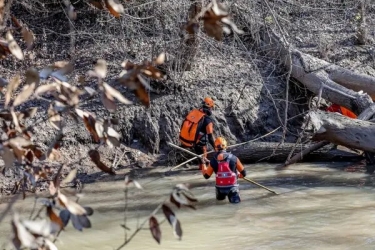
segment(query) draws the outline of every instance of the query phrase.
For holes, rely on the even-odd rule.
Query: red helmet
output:
[[[203,105],[209,108],[213,108],[214,106],[214,100],[213,102],[212,98],[208,97],[205,97],[203,101]]]

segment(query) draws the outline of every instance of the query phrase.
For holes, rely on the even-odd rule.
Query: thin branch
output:
[[[164,201],[155,208],[154,210],[139,226],[129,237],[129,238],[122,243],[116,250],[119,250],[126,246],[143,228],[144,225],[148,222],[150,217],[153,216],[161,209],[164,202],[168,200],[167,198],[165,201]]]

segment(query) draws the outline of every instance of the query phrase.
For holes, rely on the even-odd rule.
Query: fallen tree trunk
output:
[[[325,140],[336,144],[358,149],[369,152],[375,152],[375,124],[370,122],[356,119],[351,119],[347,117],[341,115],[337,113],[333,113],[320,111],[311,111],[309,114],[311,122],[313,126],[317,131],[312,138],[312,140],[317,141],[321,141]]]
[[[253,41],[257,46],[260,52],[277,59],[278,63],[284,66],[286,70],[290,71],[290,76],[303,84],[308,89],[316,95],[329,101],[345,107],[352,111],[356,114],[362,116],[360,119],[369,120],[374,115],[375,110],[371,95],[375,97],[375,77],[370,76],[354,72],[320,59],[301,52],[289,45],[279,36],[273,30],[269,30],[265,25],[260,24],[258,32],[252,32]],[[328,144],[328,142],[314,145],[302,154],[297,154],[292,158],[294,163],[302,159],[302,156],[306,157],[305,155],[318,149],[323,146]],[[360,89],[365,93],[357,93]]]
[[[352,72],[349,74],[349,71],[335,65],[303,53],[297,50],[292,50],[292,65],[291,76],[306,86],[309,90],[327,100],[345,107],[351,110],[358,115],[368,108],[373,102],[370,96],[366,92],[362,93],[359,93],[347,88],[347,87],[351,86],[351,82],[354,81],[360,82],[364,78],[372,78],[375,85],[375,79],[369,76],[365,76]],[[333,79],[340,79],[342,85],[332,80]],[[350,82],[345,81],[346,79],[346,75],[349,75]],[[344,72],[346,74],[339,75]]]
[[[331,102],[347,108],[353,111],[357,115],[361,113],[369,106],[373,103],[372,99],[366,92],[368,91],[375,94],[375,77],[357,73],[304,53],[288,45],[273,31],[268,29],[264,26],[260,25],[258,33],[252,37],[260,51],[269,56],[280,59],[277,61],[287,69],[285,70],[290,70],[291,77],[301,82],[304,86],[312,92]],[[355,92],[359,90],[364,90],[363,94]]]
[[[276,168],[278,169],[282,169],[290,165],[300,161],[304,157],[310,153],[323,147],[331,143],[328,141],[322,141],[312,145],[308,148],[295,155],[284,163],[284,164]],[[372,104],[357,117],[357,119],[362,120],[368,120],[374,114],[375,110],[375,104]],[[371,154],[367,153],[366,156],[369,160],[373,160]]]
[[[284,162],[287,158],[290,152],[295,145],[294,143],[285,143],[278,146],[279,143],[265,142],[255,142],[244,145],[245,146],[233,148],[228,150],[235,155],[244,163],[253,163],[263,161],[271,162],[276,163]],[[342,150],[337,149],[333,150],[329,147],[324,147],[312,153],[308,156],[304,158],[304,161],[322,162],[329,161],[357,161],[363,159],[363,156],[358,154]],[[297,154],[311,146],[309,145],[305,145],[301,144],[297,146],[296,151]],[[209,154],[207,158],[211,158],[213,154]],[[275,147],[277,149],[274,153]]]

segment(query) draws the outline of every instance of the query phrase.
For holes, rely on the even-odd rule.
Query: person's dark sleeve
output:
[[[213,149],[215,149],[214,142],[213,134],[208,134],[208,140]]]
[[[206,124],[207,122],[206,129],[206,133],[208,136],[208,141],[214,150],[215,147],[214,146],[213,127],[213,123],[211,119],[210,118],[206,118]]]

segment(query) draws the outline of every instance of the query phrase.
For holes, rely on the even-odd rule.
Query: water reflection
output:
[[[175,239],[168,223],[161,224],[162,234],[161,246],[152,239],[149,230],[142,230],[127,247],[130,249],[281,249],[375,249],[375,239],[373,227],[375,220],[373,210],[375,206],[374,177],[361,173],[350,173],[343,171],[345,164],[297,164],[281,172],[274,171],[275,165],[261,164],[245,166],[251,178],[281,194],[274,195],[243,180],[240,187],[242,203],[237,205],[215,200],[214,179],[204,180],[197,171],[181,172],[166,176],[155,169],[148,174],[153,177],[139,179],[146,191],[133,189],[130,193],[129,216],[129,227],[133,229],[141,221],[164,199],[174,185],[182,182],[191,184],[193,192],[199,200],[197,211],[173,208],[181,222],[183,231],[182,242]],[[85,187],[85,194],[80,203],[94,207],[95,212],[91,219],[93,228],[82,232],[77,232],[69,225],[66,232],[63,232],[58,245],[59,249],[112,249],[122,242],[124,233],[120,225],[123,219],[123,181],[91,183]],[[4,241],[10,227],[2,222],[0,230],[0,241]],[[32,203],[32,198],[20,203],[15,206],[27,214],[26,203]],[[0,209],[4,209],[5,205],[1,204]]]

